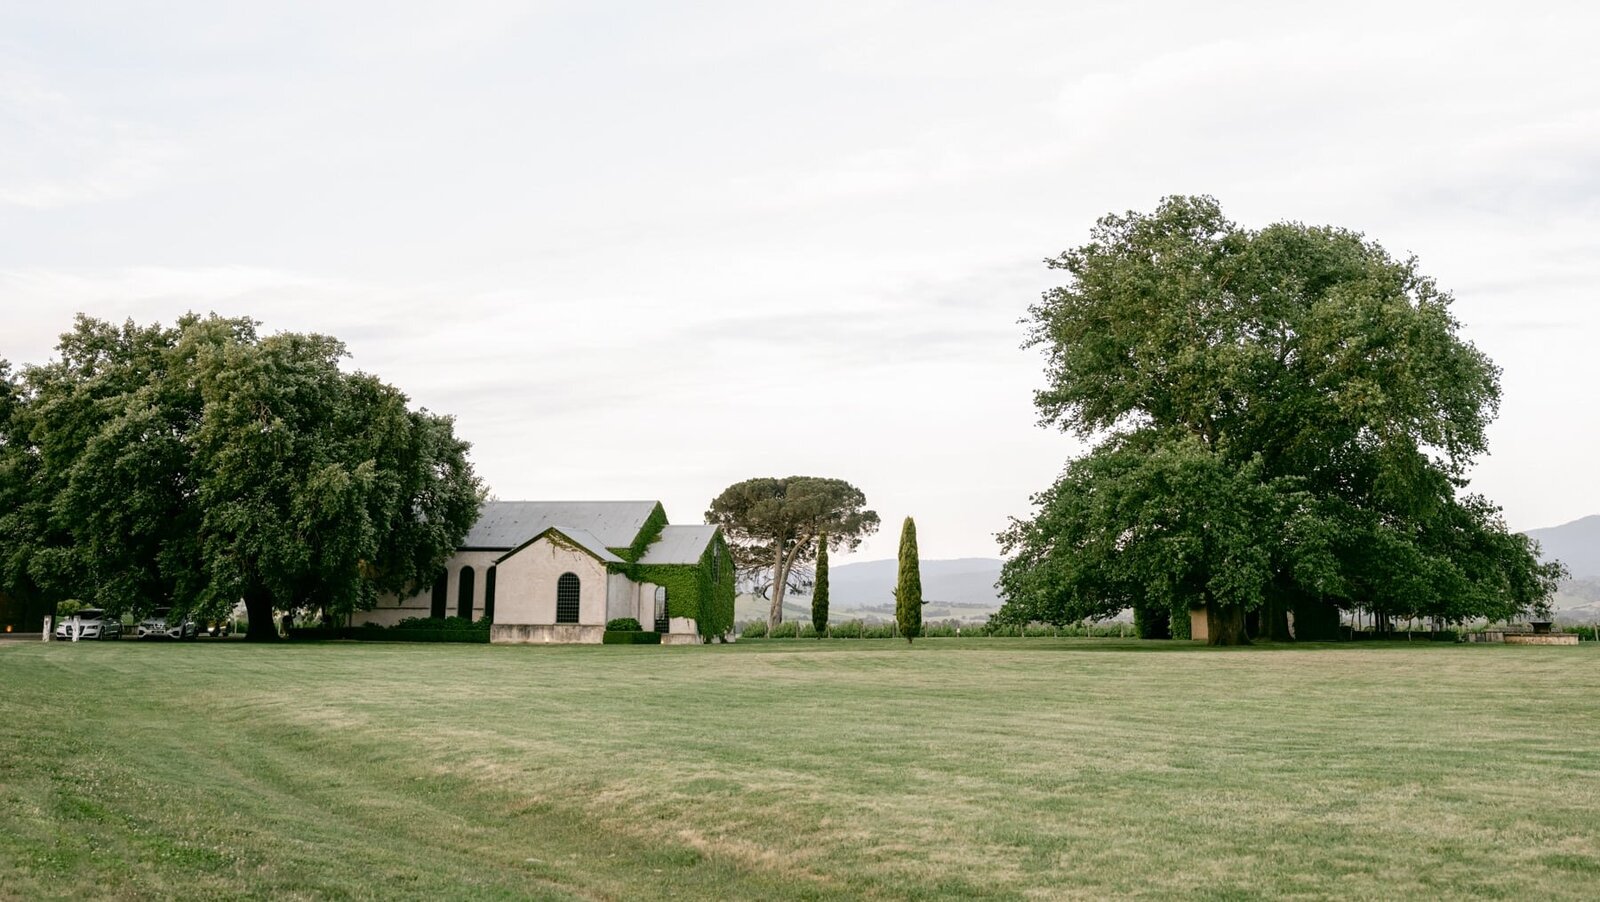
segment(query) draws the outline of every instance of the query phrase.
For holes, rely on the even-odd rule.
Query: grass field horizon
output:
[[[1592,898],[1600,884],[1600,661],[1596,646],[1541,648],[1396,643],[1233,649],[1133,640],[966,639],[773,642],[704,647],[527,647],[342,643],[0,644],[0,898],[179,895],[290,898],[1044,898],[1140,895],[1239,898],[1259,896]]]

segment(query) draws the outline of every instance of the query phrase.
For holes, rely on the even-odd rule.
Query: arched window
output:
[[[668,633],[670,629],[670,623],[667,606],[668,592],[666,586],[658,586],[655,591],[654,606],[654,631],[658,633]]]
[[[495,596],[496,575],[497,571],[495,566],[490,566],[487,571],[485,581],[484,620],[493,624]]]
[[[580,581],[578,576],[568,571],[559,577],[557,587],[556,624],[578,624],[579,618]]]
[[[431,617],[443,619],[446,615],[448,590],[448,570],[440,571],[432,589]]]
[[[468,620],[472,620],[475,584],[475,572],[471,566],[461,568],[458,584],[458,595],[457,616]]]

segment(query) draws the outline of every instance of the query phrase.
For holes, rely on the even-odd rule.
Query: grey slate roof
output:
[[[640,560],[640,564],[697,564],[717,531],[715,525],[668,525],[663,528],[660,538],[649,545]]]
[[[623,563],[622,559],[610,551],[593,535],[587,531],[558,526],[554,526],[540,532],[522,545],[498,559],[496,563],[510,557],[522,548],[548,533],[555,532],[578,544],[605,563]]]
[[[469,531],[462,544],[465,549],[508,550],[518,546],[553,526],[562,527],[562,533],[579,542],[576,532],[585,533],[598,544],[599,549],[630,546],[658,502],[652,501],[591,501],[585,502],[491,501],[484,504],[478,520]]]

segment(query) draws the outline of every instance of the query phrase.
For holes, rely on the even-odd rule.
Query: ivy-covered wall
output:
[[[727,546],[719,530],[697,564],[629,564],[623,570],[635,581],[652,583],[666,588],[668,616],[695,618],[701,636],[712,637],[724,635],[732,629],[734,616],[735,584],[732,562]]]
[[[614,547],[608,549],[629,564],[633,564],[641,558],[650,544],[659,538],[664,528],[669,522],[663,507],[658,501],[628,548]]]

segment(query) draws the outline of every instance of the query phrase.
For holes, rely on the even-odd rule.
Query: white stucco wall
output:
[[[474,583],[472,595],[472,620],[479,620],[485,616],[486,586],[488,571],[502,552],[496,551],[463,551],[452,556],[445,564],[448,576],[445,616],[457,616],[462,568],[471,566],[474,572]],[[368,623],[391,626],[406,618],[432,616],[432,584],[405,599],[390,595],[381,596],[374,610],[354,613],[351,622],[353,626]],[[500,594],[497,587],[497,601]]]
[[[573,572],[580,580],[579,624],[603,626],[607,619],[608,575],[603,563],[585,552],[556,544],[547,537],[528,545],[499,564],[497,570],[495,623],[508,625],[555,624],[557,583],[562,573]]]
[[[623,574],[612,573],[608,575],[608,599],[606,621],[622,618],[638,618],[638,585]],[[641,619],[641,625],[645,622]]]

